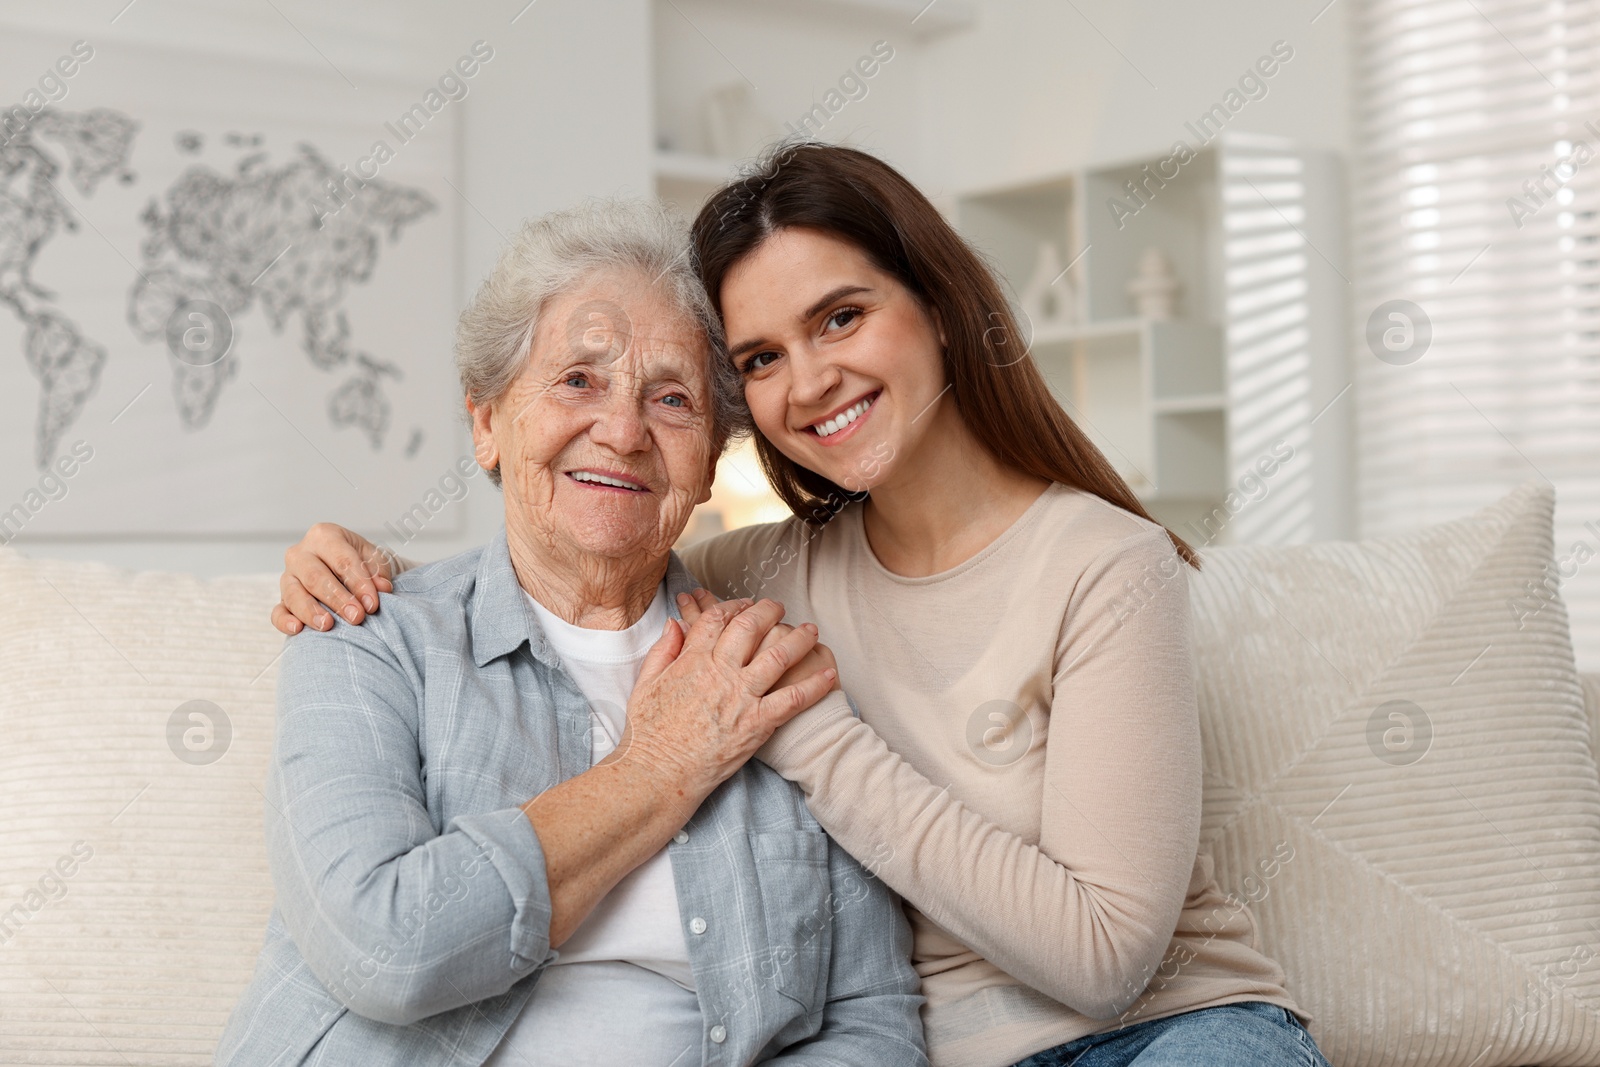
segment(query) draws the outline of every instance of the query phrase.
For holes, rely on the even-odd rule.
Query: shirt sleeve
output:
[[[912,767],[840,701],[825,701],[786,724],[759,754],[765,762],[802,787],[815,818],[847,849],[859,857],[889,851],[877,873],[937,925],[1017,979],[1093,1019],[1112,1019],[1136,1000],[1157,968],[1177,925],[1198,850],[1201,803],[1201,764],[1186,567],[1164,532],[1145,530],[1107,548],[1081,574],[1066,605],[1056,653],[1037,846],[989,821]],[[894,713],[911,719],[926,714],[923,708],[897,708]]]
[[[378,617],[359,627],[339,622],[330,633],[307,631],[288,639],[278,685],[278,728],[264,799],[267,843],[278,908],[295,945],[317,979],[348,1009],[379,1022],[401,1025],[503,992],[549,958],[550,903],[544,860],[537,836],[520,808],[473,814],[436,828],[426,807],[417,730],[419,679],[407,659],[386,644]]]

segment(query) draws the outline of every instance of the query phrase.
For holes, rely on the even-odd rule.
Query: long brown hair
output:
[[[1026,347],[1014,314],[994,274],[922,193],[893,168],[865,152],[841,146],[806,143],[778,147],[752,171],[716,192],[698,214],[691,232],[699,273],[720,316],[722,283],[730,271],[775,231],[794,226],[830,234],[861,250],[880,269],[896,277],[935,315],[946,336],[942,362],[957,409],[970,431],[996,460],[1031,475],[1087,491],[1134,514],[1154,521],[1117,471],[1056,401]],[[863,497],[794,462],[758,433],[755,448],[774,491],[798,515],[815,524],[827,523],[848,501]],[[1199,557],[1185,541],[1167,530],[1180,557],[1199,570]]]

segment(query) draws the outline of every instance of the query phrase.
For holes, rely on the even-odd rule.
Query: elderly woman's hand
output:
[[[837,675],[838,667],[832,650],[819,640],[805,656],[791,667],[778,684],[783,685],[793,684],[802,677],[820,669],[831,669],[836,673],[832,689],[839,691],[842,687]],[[705,612],[722,603],[714,594],[703,588],[698,588],[689,594],[678,594],[677,603],[686,625],[692,625]],[[762,645],[763,650],[795,628],[786,623],[778,622],[769,632]]]
[[[642,758],[658,768],[671,768],[689,814],[713,789],[742,766],[778,727],[825,696],[838,680],[830,652],[817,657],[817,628],[809,623],[793,628],[782,623],[783,605],[771,600],[739,600],[694,607],[688,631],[671,621],[644,663],[629,703],[624,738],[606,763]]]

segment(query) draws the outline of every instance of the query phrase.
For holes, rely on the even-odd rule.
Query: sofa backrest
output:
[[[136,574],[96,565],[29,560],[0,547],[0,794],[0,985],[6,989],[6,1010],[0,1013],[0,1048],[29,1049],[29,1062],[67,1065],[99,1061],[116,1049],[164,1064],[207,1064],[228,1013],[253,968],[273,895],[262,843],[261,793],[273,726],[273,687],[283,640],[267,623],[267,611],[277,598],[275,574],[205,581],[184,575]],[[1591,752],[1600,763],[1600,673],[1581,676]],[[1225,888],[1248,892],[1243,871],[1260,857],[1249,851],[1217,860]],[[1322,827],[1344,814],[1339,805],[1319,816],[1333,791],[1311,797],[1305,821]],[[1265,922],[1289,878],[1263,884]],[[1308,848],[1288,868],[1296,876],[1320,862]],[[1240,657],[1241,687],[1262,669]],[[1291,627],[1307,625],[1281,597]],[[1249,577],[1277,597],[1280,589],[1251,571]],[[206,725],[213,707],[228,717]],[[1362,799],[1352,791],[1338,805]]]
[[[19,1052],[23,1062],[74,1066],[97,1061],[209,1065],[226,1018],[254,968],[274,895],[265,856],[261,795],[274,726],[274,683],[284,640],[267,622],[278,588],[272,575],[204,580],[180,574],[134,573],[94,564],[25,559],[13,550],[0,548],[0,861],[0,1050]]]

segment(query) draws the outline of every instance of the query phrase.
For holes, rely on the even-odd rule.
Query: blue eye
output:
[[[675,394],[671,394],[663,398],[662,403],[677,407],[683,407],[685,404],[684,398]]]
[[[588,384],[587,378],[581,375],[572,375],[565,380],[565,384],[577,388],[585,388]]]

